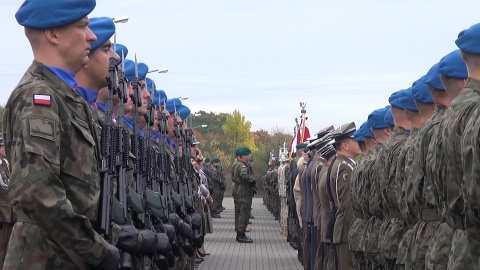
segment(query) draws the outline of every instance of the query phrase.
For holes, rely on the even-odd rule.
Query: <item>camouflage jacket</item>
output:
[[[415,139],[418,133],[419,129],[413,128],[410,133],[410,135],[407,139],[398,157],[398,161],[396,170],[395,181],[392,187],[393,191],[396,195],[396,198],[400,214],[401,214],[403,219],[411,226],[419,220],[415,220],[415,215],[408,206],[406,200],[406,182],[407,172],[413,161],[413,154],[412,146]]]
[[[386,142],[384,146],[385,152],[384,150],[385,156],[382,162],[377,163],[377,168],[379,171],[379,175],[380,193],[385,207],[386,212],[393,211],[392,209],[398,210],[396,193],[394,187],[398,158],[400,152],[409,135],[409,134],[403,127],[397,126],[394,129],[394,130],[389,138]]]
[[[435,209],[436,203],[435,194],[433,193],[432,174],[432,161],[428,159],[429,144],[432,139],[435,130],[442,119],[446,109],[446,107],[442,105],[437,105],[432,116],[422,127],[419,131],[413,146],[414,158],[413,164],[409,169],[407,187],[406,193],[407,202],[412,209],[417,208],[420,214],[416,217],[422,220],[421,211],[423,209]]]
[[[251,166],[237,159],[234,163],[232,167],[232,180],[234,184],[235,195],[246,196],[253,196],[254,186],[255,180]]]
[[[372,167],[380,149],[381,148],[375,147],[366,157],[363,168],[363,176],[358,178],[357,195],[359,206],[361,209],[364,219],[367,220],[374,214],[370,210],[371,186],[371,181],[370,176]]]
[[[474,224],[478,229],[480,222],[480,143],[479,139],[480,131],[480,125],[477,123],[480,115],[480,106],[478,102],[473,109],[471,114],[467,122],[461,147],[463,159],[462,166],[464,172],[463,183],[463,191],[465,198],[465,208],[468,221]],[[480,82],[470,79],[470,84],[467,85],[478,93],[480,90]],[[474,242],[478,242],[477,238]]]
[[[480,100],[480,81],[469,78],[463,90],[459,93],[458,97],[453,100],[450,107],[446,110],[444,118],[443,143],[444,158],[446,169],[446,173],[444,182],[448,208],[451,213],[458,214],[464,214],[464,205],[461,188],[461,182],[463,177],[461,141],[463,137],[466,126],[466,122],[469,117],[472,110]]]
[[[48,269],[56,267],[67,269],[77,268],[73,260],[98,265],[106,251],[106,242],[94,229],[100,192],[100,174],[98,168],[100,159],[99,144],[93,122],[93,117],[89,106],[80,95],[59,78],[44,67],[41,63],[34,61],[12,93],[6,106],[4,118],[4,138],[6,142],[7,159],[11,162],[11,176],[9,188],[10,197],[20,223],[14,228],[10,241],[12,249],[9,250],[5,264],[17,269]],[[44,252],[44,256],[29,260],[22,258],[26,254],[36,254],[40,247]],[[39,105],[34,98],[41,95],[50,99],[50,105]],[[27,229],[28,225],[34,228]]]
[[[379,196],[379,178],[378,163],[383,163],[384,161],[379,159],[384,145],[377,142],[375,149],[377,149],[377,154],[372,159],[371,164],[369,167],[368,173],[366,176],[366,184],[370,187],[368,188],[369,192],[363,196],[369,196],[368,200],[369,208],[369,212],[374,216],[378,218],[383,219],[384,215],[384,205],[383,207],[381,196]],[[373,196],[376,192],[377,196]]]

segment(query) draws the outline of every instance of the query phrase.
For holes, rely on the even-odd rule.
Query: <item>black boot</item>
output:
[[[252,243],[253,241],[252,239],[246,236],[244,232],[238,231],[237,232],[236,241],[240,243]]]

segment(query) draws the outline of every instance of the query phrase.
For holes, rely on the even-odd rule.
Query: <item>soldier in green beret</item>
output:
[[[235,209],[235,221],[237,234],[236,238],[237,242],[244,243],[253,243],[252,239],[245,235],[245,233],[248,223],[253,196],[256,189],[256,181],[254,177],[252,168],[249,163],[251,150],[247,147],[240,147],[235,150],[236,155],[236,159],[232,167],[232,180],[234,184],[232,191],[232,195],[234,199]]]
[[[225,180],[224,173],[220,165],[220,160],[218,157],[212,159],[212,165],[210,168],[210,173],[212,182],[213,190],[212,199],[213,197],[213,203],[211,207],[212,218],[221,218],[220,214],[221,210],[221,204],[223,195],[226,185]]]

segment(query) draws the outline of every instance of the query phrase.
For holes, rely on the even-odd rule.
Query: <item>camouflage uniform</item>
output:
[[[278,190],[278,178],[279,180],[278,168],[274,168],[272,172],[272,175],[270,183],[271,185],[271,204],[272,214],[274,215],[275,219],[279,219],[280,211],[280,200]]]
[[[410,254],[409,254],[411,242],[413,238],[413,226],[417,221],[414,214],[408,206],[406,200],[405,181],[406,183],[407,172],[413,161],[413,153],[412,149],[413,143],[418,133],[419,129],[414,127],[411,131],[410,134],[401,150],[397,160],[398,161],[395,176],[395,181],[392,188],[396,196],[399,210],[402,216],[404,229],[407,229],[400,241],[397,256],[397,265],[401,268],[410,269],[411,265]],[[401,226],[401,222],[397,225]]]
[[[232,181],[234,182],[234,186],[232,192],[234,200],[235,206],[235,215],[237,218],[238,222],[236,226],[236,230],[244,233],[249,221],[250,213],[250,209],[252,204],[252,200],[254,193],[254,185],[255,181],[252,170],[249,164],[243,162],[237,159],[234,163],[232,167]]]
[[[393,269],[396,262],[398,250],[398,245],[402,236],[405,232],[404,222],[399,212],[395,188],[395,180],[397,167],[398,157],[401,150],[409,135],[407,131],[402,127],[396,126],[388,140],[385,142],[383,150],[379,155],[378,159],[384,161],[377,163],[377,169],[379,172],[379,190],[373,192],[372,196],[380,196],[383,203],[386,216],[382,223],[379,233],[379,244],[380,252],[379,261],[386,266],[387,269]]]
[[[366,232],[365,236],[361,241],[361,245],[366,257],[368,269],[380,269],[382,268],[378,261],[378,255],[380,251],[378,245],[378,236],[383,212],[381,207],[381,201],[371,196],[375,187],[378,177],[375,171],[376,167],[375,166],[378,156],[379,151],[384,146],[381,144],[377,144],[372,152],[370,156],[370,162],[366,164],[363,183],[361,183],[360,190],[362,197],[360,200],[364,213],[364,218],[367,218]]]
[[[10,177],[10,172],[9,165],[8,161],[4,158],[0,158],[0,175],[2,183],[2,187],[0,187],[0,219],[1,217],[0,226],[0,269],[2,269],[5,257],[7,250],[8,242],[11,234],[15,219],[12,207],[9,200],[8,193],[8,184]],[[7,185],[4,190],[4,185]]]
[[[225,180],[223,176],[223,172],[221,170],[220,166],[216,167],[215,166],[211,166],[208,171],[210,175],[213,188],[213,192],[212,196],[213,202],[211,205],[211,210],[212,214],[219,214],[221,211],[221,196],[223,192],[223,188],[225,184]]]
[[[425,256],[434,230],[440,223],[440,217],[436,211],[436,200],[432,184],[432,164],[428,158],[428,148],[435,129],[443,118],[446,108],[444,105],[436,105],[435,109],[431,117],[420,129],[413,145],[412,151],[414,154],[414,159],[412,165],[409,169],[406,183],[406,197],[409,207],[415,211],[416,219],[420,220],[413,226],[413,239],[410,252],[411,255],[412,269],[425,269]]]
[[[434,240],[430,241],[425,257],[425,265],[426,269],[447,269],[448,259],[448,255],[450,251],[451,240],[453,237],[453,232],[452,228],[446,221],[448,217],[446,209],[446,200],[443,189],[444,189],[443,180],[445,176],[445,164],[442,143],[443,145],[442,135],[444,127],[445,118],[443,118],[437,125],[432,135],[432,139],[429,144],[427,159],[430,161],[426,170],[427,178],[431,179],[432,183],[432,191],[435,197],[435,210],[440,217],[442,222],[435,228],[432,237]]]
[[[476,270],[480,265],[480,239],[479,230],[480,226],[479,209],[479,168],[480,159],[479,154],[479,147],[478,136],[479,132],[478,117],[480,114],[480,108],[478,104],[480,89],[480,81],[472,78],[469,78],[464,90],[460,93],[469,90],[468,101],[476,101],[475,107],[470,111],[472,112],[466,125],[462,144],[463,170],[464,174],[462,186],[462,191],[465,200],[466,220],[466,233],[473,264]]]
[[[282,163],[278,169],[278,191],[280,203],[280,229],[283,230],[287,230],[287,220],[288,216],[287,201],[286,194],[287,196],[286,185],[286,174],[287,174],[286,170],[288,170],[288,164],[284,163]]]
[[[4,119],[7,158],[11,163],[12,172],[9,187],[9,195],[17,215],[17,220],[10,239],[4,269],[71,269],[84,268],[86,264],[98,264],[106,253],[107,243],[93,228],[97,217],[97,210],[100,193],[100,174],[98,170],[100,156],[96,132],[92,122],[92,114],[88,105],[77,92],[71,89],[68,85],[38,62],[34,61],[10,97],[6,107]],[[33,95],[49,95],[51,99],[51,106],[34,105]]]
[[[352,174],[352,179],[350,182],[351,197],[353,209],[354,219],[351,226],[348,237],[349,247],[353,254],[353,268],[359,270],[366,269],[366,259],[364,254],[361,248],[361,240],[364,236],[366,231],[366,223],[360,202],[360,186],[363,181],[364,171],[365,166],[368,162],[370,154],[363,157],[355,168]]]
[[[465,230],[464,202],[462,186],[463,173],[462,162],[463,161],[462,154],[461,143],[466,126],[466,122],[469,117],[472,110],[480,100],[479,91],[480,81],[469,78],[464,88],[452,102],[445,114],[445,128],[443,132],[443,149],[445,157],[446,175],[444,183],[447,201],[448,210],[455,223],[450,225],[456,229],[453,236],[448,263],[448,269],[473,269],[473,264]]]

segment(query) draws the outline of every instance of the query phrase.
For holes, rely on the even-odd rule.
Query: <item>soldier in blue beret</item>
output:
[[[109,74],[109,59],[112,57],[119,61],[119,56],[112,50],[112,43],[110,39],[113,35],[115,31],[115,24],[111,18],[105,17],[100,17],[98,18],[91,18],[89,26],[93,33],[97,36],[97,40],[91,44],[89,59],[89,63],[82,68],[75,76],[78,83],[76,89],[79,94],[93,107],[98,95],[99,91],[103,88],[108,96],[107,80],[105,79]],[[116,100],[118,104],[118,97]]]
[[[232,195],[234,199],[235,208],[236,232],[237,232],[236,241],[242,243],[251,243],[254,241],[245,234],[246,229],[249,221],[251,205],[254,193],[256,189],[256,181],[253,174],[253,170],[249,162],[251,151],[248,147],[240,147],[235,150],[236,159],[232,167],[232,180],[234,185],[232,191]]]
[[[454,231],[452,239],[451,251],[448,260],[448,266],[455,264],[462,269],[472,269],[476,267],[480,258],[480,237],[478,229],[480,222],[478,215],[478,187],[474,187],[479,184],[477,171],[479,167],[478,150],[478,143],[475,138],[478,134],[478,105],[480,97],[480,23],[460,32],[455,43],[461,51],[461,56],[467,66],[468,78],[464,88],[453,101],[445,113],[443,122],[444,126],[442,141],[445,171],[445,176],[442,180],[445,187],[444,193],[445,203],[448,207],[448,213],[455,222],[449,224]]]
[[[420,94],[425,91],[425,86],[421,86],[414,97],[423,119],[427,119],[418,132],[411,149],[412,154],[409,160],[412,165],[408,168],[405,186],[405,197],[411,212],[417,214],[415,218],[417,222],[413,227],[412,232],[416,239],[412,242],[410,249],[417,251],[411,253],[410,261],[425,266],[427,261],[431,263],[433,258],[426,256],[430,247],[435,250],[433,256],[437,258],[435,263],[442,260],[438,255],[442,253],[447,259],[448,255],[435,243],[429,247],[429,242],[432,236],[432,232],[436,229],[442,219],[438,214],[442,211],[438,203],[441,199],[437,195],[434,184],[438,178],[436,175],[442,170],[443,165],[438,164],[435,159],[436,153],[438,132],[442,132],[438,128],[447,108],[450,104],[451,100],[444,89],[444,85],[440,82],[440,74],[438,70],[439,63],[436,63],[423,78],[426,83],[433,102],[430,102],[430,98],[423,100],[426,94]],[[449,244],[443,241],[444,237],[439,236],[438,243],[444,246]],[[431,109],[433,103],[435,107],[433,111]],[[421,209],[420,213],[415,209]],[[435,144],[431,143],[435,140]]]
[[[88,63],[92,44],[98,39],[90,29],[88,15],[94,8],[96,4],[94,0],[71,0],[65,1],[43,0],[25,0],[15,15],[17,22],[25,28],[25,34],[31,45],[34,57],[34,61],[10,97],[5,110],[4,135],[7,156],[11,166],[11,179],[16,179],[9,183],[9,195],[17,216],[17,223],[13,229],[4,265],[4,269],[90,269],[94,267],[101,269],[116,269],[119,261],[119,250],[103,239],[94,229],[94,224],[98,221],[95,209],[99,208],[98,202],[100,194],[100,175],[98,164],[101,157],[97,150],[100,146],[97,140],[97,132],[92,124],[92,115],[89,105],[75,89],[77,85],[74,75]],[[25,196],[25,189],[36,196]],[[31,130],[27,135],[24,130]],[[19,155],[13,153],[25,153]]]
[[[442,58],[438,64],[438,71],[440,74],[440,78],[446,92],[450,98],[452,100],[456,98],[464,87],[468,76],[467,68],[465,63],[461,57],[460,50],[455,50]]]
[[[115,52],[119,55],[120,59],[117,61],[117,65],[120,66],[121,66],[122,62],[122,58],[126,58],[128,54],[128,49],[125,45],[117,43],[116,45]]]

